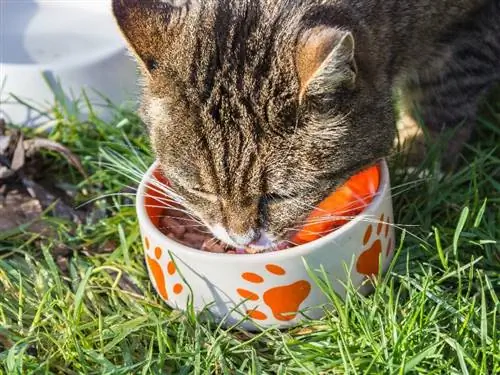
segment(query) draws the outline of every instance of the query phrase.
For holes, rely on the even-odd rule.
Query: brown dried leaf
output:
[[[7,156],[7,154],[10,144],[12,140],[12,136],[10,135],[0,135],[0,155]]]
[[[81,224],[82,220],[78,212],[74,209],[55,197],[43,187],[35,182],[27,178],[23,178],[22,181],[31,196],[39,201],[42,207],[46,208],[54,204],[54,214],[58,217],[64,218],[72,221],[78,224]]]
[[[63,275],[69,276],[69,258],[65,256],[57,256],[56,259],[56,263],[58,266],[60,270]]]
[[[10,169],[14,171],[18,171],[19,170],[24,166],[25,162],[25,149],[23,143],[24,137],[22,133],[20,133],[18,138],[17,141],[16,147],[12,158]]]
[[[301,327],[291,331],[294,335],[300,336],[305,335],[309,335],[313,333],[325,330],[327,327],[324,325],[315,325],[317,326]]]
[[[10,191],[6,197],[0,200],[0,211],[3,213],[0,216],[0,231],[8,231],[30,222],[38,218],[42,212],[42,208],[39,201],[23,194],[18,191]]]
[[[103,245],[99,247],[98,252],[103,253],[110,253],[116,250],[117,246],[118,247],[116,242],[112,240],[108,240],[102,244]]]
[[[26,155],[29,157],[33,156],[36,152],[42,149],[50,150],[57,152],[66,158],[67,161],[72,165],[86,178],[88,177],[78,157],[73,153],[69,149],[57,142],[42,138],[35,138],[24,141],[24,148],[26,151]]]
[[[244,342],[250,340],[256,336],[250,332],[240,331],[234,331],[232,334],[233,337],[240,341]]]
[[[10,349],[14,344],[8,337],[3,335],[4,334],[0,334],[0,348],[4,347],[4,350]]]
[[[61,256],[64,257],[68,257],[71,255],[72,251],[72,249],[68,246],[62,243],[57,243],[53,248],[51,252],[53,255],[53,256],[57,257]]]
[[[132,280],[128,275],[128,274],[124,272],[119,276],[119,274],[115,271],[107,271],[107,272],[112,278],[116,280],[117,277],[120,277],[118,281],[118,286],[123,290],[140,296],[144,296],[142,291]]]
[[[9,168],[5,166],[0,165],[0,180],[2,179],[6,179],[14,175],[15,173],[14,171]]]

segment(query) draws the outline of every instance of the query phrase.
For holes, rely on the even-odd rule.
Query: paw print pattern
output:
[[[154,257],[151,257],[148,253],[146,256],[147,263],[152,275],[154,277],[158,292],[164,300],[169,300],[169,294],[167,289],[166,278],[167,273],[170,277],[173,276],[177,273],[177,270],[174,262],[170,260],[165,271],[162,266],[159,262],[163,254],[163,250],[159,247],[155,247],[154,252]],[[173,293],[177,295],[181,294],[184,290],[183,285],[179,283],[175,283],[172,289]],[[150,249],[149,239],[146,237],[144,241],[146,249]]]
[[[363,245],[365,250],[363,252],[359,257],[356,264],[356,268],[359,273],[369,276],[372,276],[378,274],[379,268],[379,256],[384,249],[385,252],[385,256],[389,256],[393,249],[393,242],[391,237],[389,236],[391,223],[390,218],[386,217],[382,214],[377,225],[373,224],[369,224],[365,232],[363,239]],[[385,248],[384,247],[384,243],[386,243]]]
[[[311,290],[311,286],[309,282],[305,280],[300,280],[294,283],[267,289],[261,297],[257,294],[246,289],[241,288],[237,289],[237,293],[244,299],[257,302],[262,299],[272,313],[275,319],[281,321],[289,321],[295,318],[303,301],[309,296]],[[250,272],[246,272],[241,275],[243,280],[253,284],[260,284],[265,282],[264,278],[258,274]],[[268,319],[267,314],[256,307],[246,312],[251,319],[263,321]],[[268,273],[279,277],[286,274],[286,270],[277,265],[269,264],[265,266]]]

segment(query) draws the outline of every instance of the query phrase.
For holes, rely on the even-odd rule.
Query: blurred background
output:
[[[131,108],[135,106],[137,95],[135,63],[126,51],[126,45],[113,19],[110,0],[0,0],[0,117],[8,123],[32,127],[49,122],[54,103],[58,102],[84,122],[91,111],[103,119],[110,119],[115,111],[115,106]]]

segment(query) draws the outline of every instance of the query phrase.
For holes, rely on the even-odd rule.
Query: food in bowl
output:
[[[325,288],[343,298],[345,294],[345,285],[351,285],[362,293],[370,291],[370,278],[386,270],[394,254],[395,237],[389,174],[386,162],[382,161],[378,164],[379,178],[379,188],[370,203],[358,214],[330,233],[286,251],[273,251],[246,256],[229,255],[200,250],[183,244],[158,230],[167,201],[162,191],[157,188],[160,181],[166,183],[156,162],[145,174],[137,191],[136,208],[148,272],[153,285],[158,294],[169,306],[183,310],[209,311],[214,320],[227,327],[238,323],[240,328],[251,330],[269,327],[285,328],[294,326],[303,320],[321,318],[329,308],[331,297],[324,293]],[[321,285],[316,280],[323,280]]]
[[[167,236],[176,241],[192,248],[215,253],[238,254],[250,254],[262,251],[282,250],[314,241],[328,234],[337,229],[359,214],[370,204],[378,190],[380,181],[380,167],[376,165],[365,169],[350,178],[317,206],[309,215],[301,229],[291,235],[286,244],[266,249],[242,248],[234,248],[214,238],[206,227],[190,215],[178,203],[170,203],[160,214],[160,218],[158,222],[158,229]],[[168,181],[157,171],[156,178],[163,184],[168,186]],[[158,202],[154,205],[160,205],[165,203]]]

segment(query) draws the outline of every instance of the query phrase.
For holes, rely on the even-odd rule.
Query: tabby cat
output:
[[[285,240],[292,229],[297,227],[314,206],[353,173],[389,154],[395,137],[394,92],[401,92],[404,119],[418,111],[432,134],[446,128],[459,126],[450,154],[459,150],[453,146],[466,140],[474,123],[478,101],[489,86],[500,78],[500,0],[233,0],[175,1],[113,0],[113,11],[119,26],[140,64],[144,81],[142,116],[148,128],[153,148],[165,174],[188,208],[204,222],[216,237],[234,246],[268,247]]]

